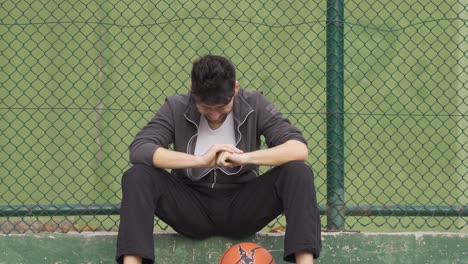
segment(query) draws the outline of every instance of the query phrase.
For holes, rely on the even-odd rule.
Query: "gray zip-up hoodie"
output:
[[[136,136],[130,147],[130,161],[134,164],[141,163],[153,166],[153,155],[157,148],[161,147],[168,148],[172,145],[175,151],[193,154],[197,139],[200,114],[197,109],[192,94],[187,94],[168,97],[157,113],[149,122]],[[278,108],[259,92],[240,89],[234,97],[233,111],[236,147],[246,152],[258,150],[261,144],[261,136],[264,136],[267,147],[273,147],[281,144],[291,139],[297,140],[307,144],[299,129],[291,124],[288,119],[284,118]],[[254,165],[245,165],[232,168],[199,168],[177,169],[172,170],[172,174],[191,180],[191,182],[212,187],[226,187],[249,181],[259,175],[258,166]]]

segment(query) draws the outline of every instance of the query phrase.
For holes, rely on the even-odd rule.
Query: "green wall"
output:
[[[398,264],[434,263],[441,264],[468,263],[468,235],[456,233],[398,233],[394,234],[356,233],[324,233],[322,237],[323,249],[318,263],[325,264],[333,263],[340,264],[352,263],[369,264],[381,263]],[[69,234],[44,233],[36,235],[18,235],[0,236],[0,264],[34,263],[38,264],[63,263],[84,263],[91,264],[114,263],[115,245],[116,237],[115,233]],[[166,264],[182,264],[186,263],[197,264],[216,264],[218,259],[226,249],[236,243],[243,241],[249,241],[257,243],[268,249],[274,257],[277,264],[286,263],[282,261],[283,243],[284,236],[280,234],[260,234],[244,240],[233,240],[217,237],[201,241],[190,240],[174,234],[155,234],[157,263]]]

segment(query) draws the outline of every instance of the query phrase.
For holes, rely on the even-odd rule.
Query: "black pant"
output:
[[[295,262],[295,253],[303,251],[313,253],[315,258],[319,256],[321,248],[320,218],[316,198],[313,174],[309,166],[303,162],[295,161],[273,168],[261,176],[243,185],[239,188],[229,189],[212,189],[188,183],[162,169],[144,165],[135,165],[126,172],[122,179],[122,202],[120,212],[120,224],[117,242],[117,261],[121,264],[123,255],[133,255],[142,256],[145,263],[154,263],[153,230],[154,214],[179,233],[192,238],[201,239],[216,235],[234,238],[249,236],[259,231],[281,213],[285,214],[287,225],[284,246],[284,261]]]

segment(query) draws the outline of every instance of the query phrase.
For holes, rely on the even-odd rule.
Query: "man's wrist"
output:
[[[194,166],[192,166],[198,168],[202,167],[206,167],[205,160],[204,161],[203,156],[195,155],[193,155],[194,159]]]
[[[239,154],[243,156],[242,163],[242,165],[249,164],[253,164],[255,163],[253,159],[254,159],[254,155],[252,155],[252,152],[247,152],[245,153]]]

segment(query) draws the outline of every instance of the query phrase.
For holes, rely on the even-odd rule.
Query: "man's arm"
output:
[[[274,147],[245,153],[235,153],[223,152],[219,154],[217,163],[221,165],[221,166],[230,167],[248,164],[274,166],[278,166],[291,161],[305,161],[308,157],[308,149],[305,144],[297,140],[289,140],[284,143]]]
[[[217,162],[217,158],[218,154],[223,153],[240,154],[244,152],[232,145],[226,144],[220,144],[218,145],[213,145],[204,155],[200,156],[193,155],[168,149],[161,147],[157,148],[153,156],[153,165],[160,168],[169,169],[195,168],[204,167],[212,167],[221,166]]]

